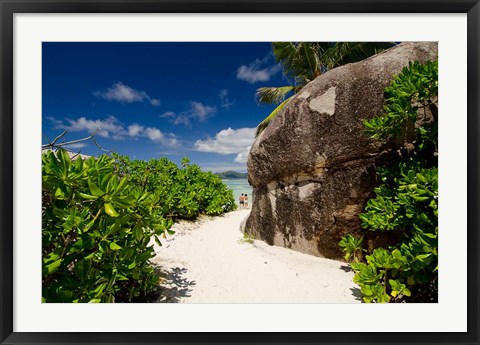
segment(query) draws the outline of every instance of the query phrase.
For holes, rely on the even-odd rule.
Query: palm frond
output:
[[[296,84],[303,86],[314,79],[327,69],[323,66],[321,57],[324,51],[331,47],[332,43],[326,42],[297,42],[289,46],[288,65],[284,65],[284,74],[293,78]]]
[[[395,45],[393,42],[337,42],[323,54],[324,63],[328,69],[331,69],[344,64],[356,62],[363,60]]]
[[[265,130],[273,119],[277,116],[279,112],[288,102],[293,96],[291,96],[285,100],[274,109],[262,122],[260,122],[256,129],[256,132],[255,137],[258,137],[259,134]]]
[[[295,86],[284,86],[282,87],[262,87],[257,89],[256,94],[257,99],[261,103],[273,104],[277,104],[284,101],[287,95],[291,92],[295,90]]]
[[[297,48],[294,42],[272,42],[272,49],[275,60],[283,65],[284,73],[288,74],[291,72],[293,65],[297,52]]]
[[[309,43],[301,42],[272,42],[273,53],[277,62],[281,64],[283,68],[283,72],[285,76],[301,83],[306,84],[302,81],[309,79],[312,73],[312,64],[314,64],[314,52]],[[310,54],[308,58],[306,57],[306,53]],[[309,57],[311,61],[307,61]]]
[[[312,80],[319,75],[320,75],[319,54],[320,53],[315,43],[307,42],[301,42],[300,47],[303,51],[302,57],[306,63],[307,68],[308,72],[309,80]]]

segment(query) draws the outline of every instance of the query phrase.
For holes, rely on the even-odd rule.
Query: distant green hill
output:
[[[247,173],[241,173],[233,171],[228,171],[224,172],[216,173],[220,178],[225,179],[247,179]]]

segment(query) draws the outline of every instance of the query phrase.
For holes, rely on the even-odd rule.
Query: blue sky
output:
[[[100,126],[96,136],[97,143],[104,148],[138,159],[147,160],[151,158],[167,157],[178,164],[183,156],[207,170],[218,171],[233,170],[246,172],[246,158],[252,142],[256,125],[273,110],[274,106],[257,104],[254,91],[261,86],[280,86],[286,84],[281,69],[272,56],[271,43],[75,43],[50,42],[43,43],[42,52],[43,143],[47,143],[66,129],[68,134],[64,137],[66,141],[87,136]],[[101,151],[89,141],[69,148],[87,155],[99,155]]]

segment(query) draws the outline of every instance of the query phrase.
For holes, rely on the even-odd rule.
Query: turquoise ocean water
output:
[[[230,189],[233,191],[235,199],[238,205],[239,201],[239,198],[242,193],[244,194],[247,193],[248,195],[249,200],[249,204],[251,207],[252,197],[252,188],[249,184],[247,180],[248,179],[225,179],[223,180],[222,180],[228,187]]]

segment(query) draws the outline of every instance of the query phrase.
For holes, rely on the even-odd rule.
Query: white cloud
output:
[[[245,150],[237,154],[237,155],[234,160],[235,162],[240,163],[246,163],[248,158],[248,154],[250,150],[251,146],[250,146],[246,148],[245,149]]]
[[[159,99],[150,99],[150,102],[152,106],[159,106],[161,103]]]
[[[270,55],[268,55],[262,59],[257,59],[253,62],[248,65],[241,65],[237,70],[237,79],[243,80],[253,84],[257,82],[261,82],[270,80],[272,76],[279,72],[281,70],[281,66],[277,64],[265,66],[270,59]]]
[[[128,127],[128,132],[129,136],[134,137],[139,136],[142,131],[143,133],[144,127],[138,124],[135,123],[129,126]]]
[[[216,107],[205,105],[200,102],[190,102],[190,108],[189,112],[191,113],[192,117],[196,118],[201,121],[204,121],[215,114],[217,110]]]
[[[168,118],[172,118],[176,116],[176,113],[171,111],[166,111],[168,112],[164,112],[161,116],[160,114],[160,117]]]
[[[169,119],[172,124],[178,125],[182,124],[187,127],[191,126],[191,121],[195,119],[199,121],[204,122],[209,118],[215,115],[217,111],[216,107],[203,104],[200,102],[192,101],[188,104],[190,105],[189,109],[188,109],[177,114],[177,113],[170,111],[164,112],[160,117]]]
[[[161,118],[165,118],[169,120],[172,124],[177,125],[183,124],[187,127],[191,126],[190,117],[189,115],[183,112],[179,114],[176,113],[172,111],[168,111],[160,115]]]
[[[144,134],[146,137],[155,142],[157,142],[162,141],[162,140],[164,137],[163,133],[158,129],[149,127],[145,129]]]
[[[106,138],[111,138],[117,140],[121,139],[127,134],[122,124],[114,116],[110,116],[103,120],[90,120],[85,117],[81,117],[75,120],[73,119],[66,119],[67,124],[61,121],[56,121],[55,127],[61,129],[65,130],[69,132],[77,132],[86,131],[90,133],[94,132],[98,129],[96,135]]]
[[[228,90],[224,89],[220,91],[219,96],[219,97],[221,101],[221,107],[225,108],[225,109],[229,110],[230,108],[234,103],[234,101],[230,101],[228,96],[229,94]]]
[[[53,118],[49,119],[54,123],[54,128],[61,129],[71,132],[80,132],[85,131],[92,133],[98,129],[97,134],[98,136],[115,140],[135,139],[140,138],[146,138],[155,143],[157,143],[171,147],[177,147],[180,143],[177,137],[172,133],[163,133],[160,129],[153,127],[145,127],[139,124],[135,123],[127,127],[114,116],[109,116],[103,120],[98,119],[94,120],[87,119],[86,117],[81,117],[75,120],[71,119],[66,119],[65,122]]]
[[[51,122],[54,126],[56,128],[60,125],[64,124],[63,123],[62,121],[58,120],[51,116],[45,116],[45,120],[46,119]]]
[[[147,138],[153,142],[163,144],[170,147],[178,147],[180,143],[178,139],[175,134],[171,133],[166,133],[162,132],[158,129],[153,127],[148,127],[139,134],[143,137]]]
[[[177,125],[183,124],[184,125],[187,127],[190,127],[191,125],[191,123],[189,117],[185,115],[179,114],[181,115],[179,115],[173,119],[171,121],[172,124]]]
[[[75,143],[67,145],[65,146],[69,149],[77,149],[82,148],[87,146],[87,144],[85,143],[81,143],[81,142],[79,143]]]
[[[151,98],[146,92],[137,90],[121,82],[119,82],[114,84],[106,90],[93,92],[95,96],[101,98],[111,101],[115,101],[123,103],[127,103],[142,102],[147,101],[153,106],[160,106],[160,100],[155,98]]]
[[[247,160],[249,151],[255,138],[255,128],[245,128],[235,129],[230,128],[219,131],[215,136],[215,138],[209,138],[205,140],[197,140],[194,145],[195,151],[206,152],[211,152],[224,155],[233,154],[237,154],[234,161],[238,163],[245,163]]]

